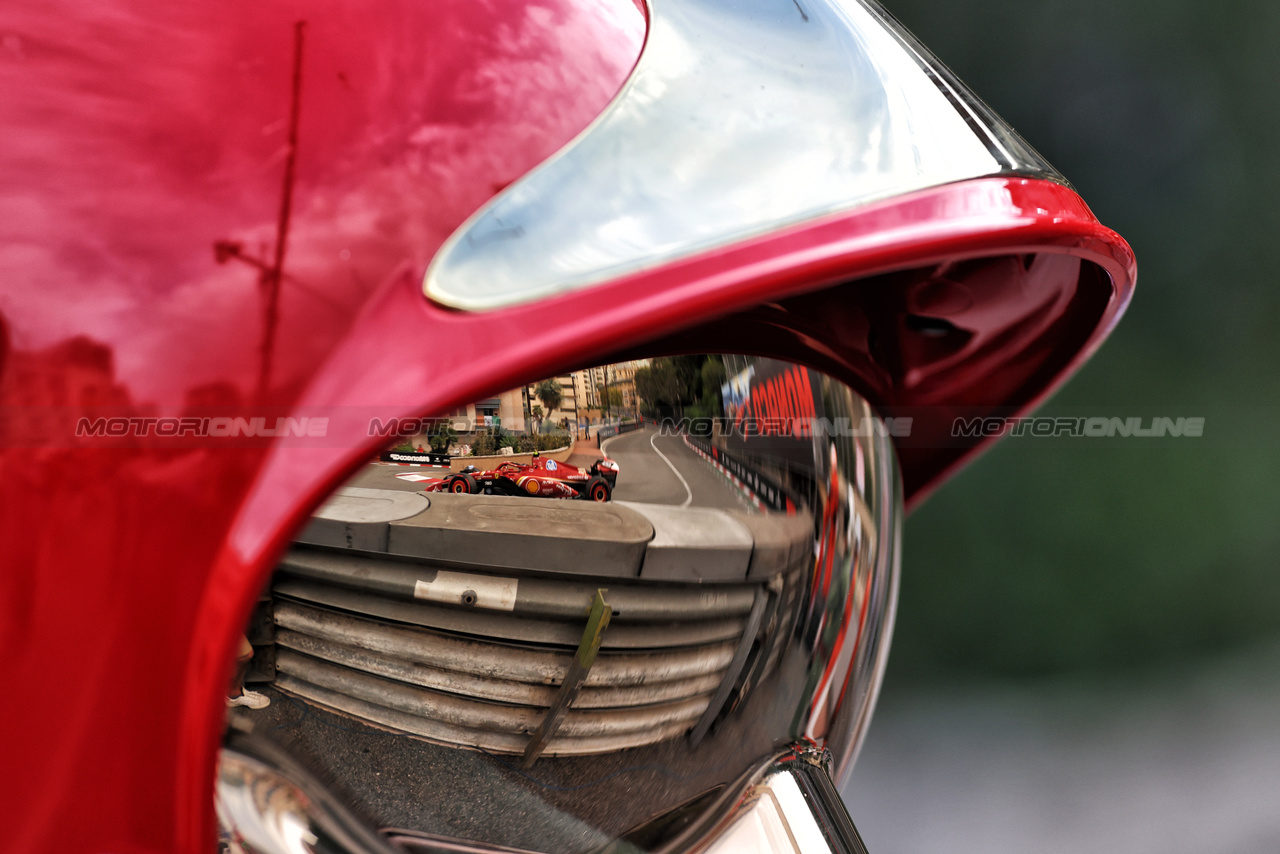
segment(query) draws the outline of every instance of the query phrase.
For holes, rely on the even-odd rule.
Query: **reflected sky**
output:
[[[248,388],[255,372],[261,325],[257,273],[243,264],[215,264],[213,241],[237,240],[250,255],[266,256],[274,244],[287,130],[294,20],[307,19],[294,213],[281,306],[276,372],[285,384],[316,363],[372,291],[403,265],[420,271],[447,235],[474,209],[580,131],[617,91],[639,52],[645,22],[630,0],[575,5],[558,0],[358,4],[252,3],[183,8],[141,0],[7,7],[0,14],[0,122],[5,128],[5,152],[0,161],[0,265],[7,271],[0,298],[16,347],[36,350],[75,333],[88,335],[114,348],[118,373],[140,399],[173,404],[187,387],[224,379]]]

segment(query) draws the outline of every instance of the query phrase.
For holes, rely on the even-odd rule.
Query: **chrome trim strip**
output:
[[[692,826],[655,850],[653,854],[868,854],[828,773],[830,754],[802,743],[764,763],[725,792]]]
[[[602,115],[562,151],[503,192],[460,227],[441,248],[426,273],[424,290],[437,303],[469,310],[491,309],[578,289],[796,223],[896,195],[954,181],[1013,172],[1062,179],[872,0],[653,0],[647,43],[631,79]]]

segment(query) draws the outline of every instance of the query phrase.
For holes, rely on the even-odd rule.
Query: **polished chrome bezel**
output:
[[[880,7],[866,0],[660,0],[651,4],[648,40],[632,77],[603,114],[561,152],[503,192],[471,218],[445,243],[426,272],[425,293],[437,303],[468,310],[494,309],[586,287],[798,223],[928,187],[990,175],[1021,174],[1063,180],[1042,158],[996,117]]]

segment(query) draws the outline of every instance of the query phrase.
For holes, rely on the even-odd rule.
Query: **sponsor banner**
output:
[[[383,462],[422,464],[446,466],[450,465],[452,458],[449,454],[406,452],[383,452],[380,458]]]
[[[764,358],[755,360],[721,387],[722,398],[726,419],[732,427],[724,435],[725,448],[731,452],[763,454],[784,458],[805,470],[813,470],[813,425],[825,417],[825,409],[821,398],[822,378],[816,371],[789,363]]]

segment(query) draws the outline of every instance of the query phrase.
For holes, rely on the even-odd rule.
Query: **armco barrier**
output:
[[[584,616],[604,588],[615,611],[601,644],[604,650],[546,747],[547,755],[600,754],[676,738],[709,722],[768,677],[792,625],[790,619],[766,620],[765,615],[793,613],[812,567],[812,518],[617,502],[589,502],[345,488],[316,514],[286,555],[272,583],[270,613],[263,612],[271,643],[260,652],[275,663],[266,676],[301,703],[327,708],[381,727],[455,745],[513,754],[525,752],[540,718],[557,700],[557,690],[582,640]]]
[[[533,460],[533,453],[529,452],[480,456],[471,455],[450,457],[452,471],[462,471],[466,466],[471,465],[475,466],[477,470],[486,470],[494,467],[501,462],[513,462],[525,464],[531,464]],[[571,439],[569,445],[554,449],[538,452],[539,458],[543,460],[555,460],[559,462],[564,462],[571,456],[576,445],[575,441]]]
[[[800,502],[787,489],[771,478],[761,473],[749,464],[730,453],[714,446],[706,439],[690,436],[686,434],[684,438],[687,444],[730,477],[742,488],[749,492],[757,502],[771,509],[788,513],[795,513]]]
[[[641,426],[640,422],[634,421],[624,421],[622,422],[615,422],[599,426],[595,432],[597,442],[603,441],[614,436],[636,430]]]

